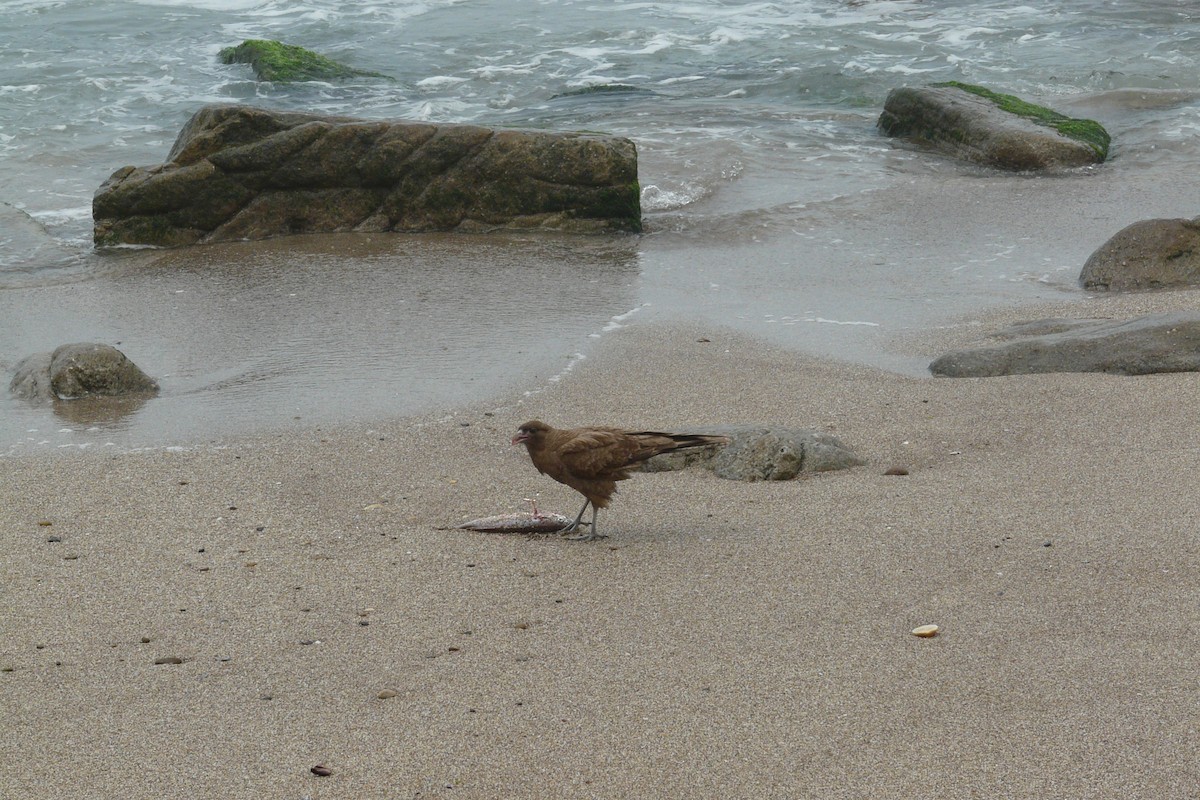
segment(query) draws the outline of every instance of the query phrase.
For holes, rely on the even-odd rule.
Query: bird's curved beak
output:
[[[520,431],[512,437],[511,442],[512,445],[516,445],[521,444],[529,440],[531,437],[529,433],[525,431]]]

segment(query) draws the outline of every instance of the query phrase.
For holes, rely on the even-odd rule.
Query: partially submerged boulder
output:
[[[714,429],[706,432],[729,435],[732,441],[727,445],[716,445],[657,456],[645,464],[645,471],[667,471],[698,464],[711,469],[720,478],[746,481],[769,480],[791,480],[800,474],[843,469],[867,463],[835,437],[822,431],[761,426],[744,426]]]
[[[130,244],[170,246],[316,232],[365,231],[487,230],[497,228],[544,228],[574,232],[639,231],[641,226],[636,147],[629,139],[596,134],[504,130],[467,125],[391,122],[266,110],[237,104],[202,107],[182,129],[164,165],[120,168],[97,191],[93,203],[95,245]]]
[[[9,389],[18,397],[31,400],[70,399],[85,397],[153,394],[159,386],[119,350],[109,345],[90,343],[74,343],[60,346],[51,353],[32,354],[17,364]]]
[[[1126,320],[1043,320],[1026,323],[997,333],[994,338],[1007,340],[1001,344],[951,352],[936,359],[930,366],[932,374],[949,377],[992,377],[1006,375],[1057,372],[1099,372],[1128,375],[1200,370],[1200,312],[1174,312],[1144,316]]]
[[[258,80],[275,82],[324,81],[342,80],[357,77],[385,78],[391,80],[390,76],[379,73],[352,68],[314,52],[298,46],[285,44],[278,41],[257,39],[243,41],[239,46],[224,48],[217,55],[223,64],[249,63]]]
[[[1010,95],[997,93],[982,87],[956,82],[948,82],[920,88],[896,88],[889,93],[877,125],[885,135],[905,138],[930,146],[951,156],[1001,169],[1020,171],[1039,171],[1079,167],[1103,162],[1107,156],[1110,137],[1100,124],[1092,120],[1076,119]]]
[[[1090,256],[1082,269],[1080,280],[1086,289],[1122,291],[1200,285],[1200,217],[1193,219],[1153,219],[1136,222],[1119,231]]]

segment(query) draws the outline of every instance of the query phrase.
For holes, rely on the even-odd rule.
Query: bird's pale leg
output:
[[[571,533],[577,530],[580,525],[583,514],[591,503],[591,500],[586,500],[573,522],[572,522],[558,531],[561,534]]]
[[[607,535],[601,535],[596,532],[596,518],[597,510],[594,504],[592,507],[592,517],[589,530],[587,533],[575,536],[566,537],[574,541],[591,541],[603,538],[607,538]],[[580,514],[582,517],[582,509]],[[576,523],[579,523],[577,518]]]

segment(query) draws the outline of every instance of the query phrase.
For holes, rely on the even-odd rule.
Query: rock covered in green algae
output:
[[[249,63],[259,80],[278,82],[318,81],[341,80],[356,77],[391,78],[380,73],[355,69],[304,48],[271,40],[246,40],[238,46],[225,48],[217,55],[224,64]]]
[[[890,91],[877,124],[885,135],[907,138],[958,158],[996,168],[1019,171],[1042,171],[1080,167],[1103,162],[1107,156],[1110,136],[1100,124],[1092,120],[1074,119],[1050,109],[978,86],[956,82],[948,82],[919,88],[903,87]]]

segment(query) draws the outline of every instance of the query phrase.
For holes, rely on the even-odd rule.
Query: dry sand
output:
[[[1196,376],[1047,375],[975,380],[917,379],[809,359],[715,329],[634,327],[605,338],[590,359],[544,391],[442,416],[335,430],[309,429],[182,450],[0,459],[2,798],[732,798],[1039,798],[1194,797],[1200,783],[1198,717],[1200,384]],[[700,471],[634,476],[600,518],[611,538],[594,543],[441,530],[437,526],[520,508],[536,492],[546,510],[574,513],[578,496],[537,473],[508,439],[519,422],[535,416],[557,424],[700,427],[720,423],[765,422],[830,430],[870,461],[866,467],[784,483],[733,483]],[[926,622],[942,626],[938,637],[918,640],[909,630]],[[1073,305],[1076,316],[1113,308]]]

